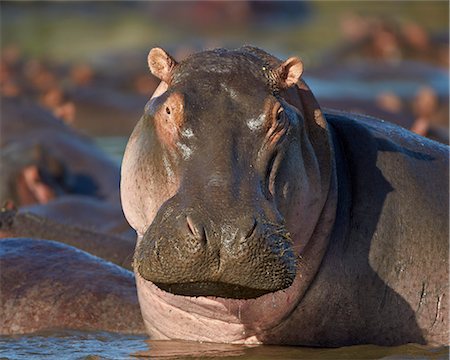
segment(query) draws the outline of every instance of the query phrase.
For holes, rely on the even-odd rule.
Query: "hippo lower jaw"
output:
[[[301,275],[297,274],[292,285],[284,289],[263,294],[257,297],[247,298],[238,298],[222,297],[214,295],[178,295],[163,289],[154,283],[143,278],[137,271],[136,280],[139,300],[144,321],[148,333],[153,340],[165,340],[176,339],[192,341],[238,344],[262,344],[264,335],[282,323],[286,317],[301,300],[306,289]]]
[[[230,284],[218,282],[191,282],[189,283],[175,283],[171,284],[161,283],[153,283],[159,288],[164,291],[177,295],[196,297],[201,296],[209,296],[234,299],[250,299],[259,297],[268,293],[279,291],[284,289],[260,289],[234,284]],[[289,281],[286,288],[290,286],[293,281]]]

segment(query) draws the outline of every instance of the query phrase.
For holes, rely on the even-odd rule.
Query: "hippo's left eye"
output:
[[[281,121],[282,118],[284,114],[284,110],[283,107],[280,106],[278,110],[277,109],[276,119],[277,121]]]

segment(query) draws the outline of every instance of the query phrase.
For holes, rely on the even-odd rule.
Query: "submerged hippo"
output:
[[[221,49],[196,54],[179,63],[159,47],[151,50],[148,59],[151,72],[162,80],[129,140],[122,165],[121,196],[126,218],[138,234],[134,263],[140,305],[147,331],[152,339],[177,339],[233,343],[259,343],[319,346],[338,346],[367,343],[393,345],[408,343],[443,344],[448,342],[448,147],[426,139],[401,128],[376,119],[337,112],[322,112],[310,90],[301,78],[303,69],[301,61],[294,57],[282,62],[258,48],[244,47],[233,51]]]
[[[0,242],[6,238],[16,238],[23,237],[56,241],[70,245],[128,269],[131,269],[131,265],[135,242],[129,235],[122,234],[118,235],[114,233],[103,230],[100,223],[97,228],[61,222],[45,215],[45,207],[37,209],[25,207],[19,210],[12,210],[2,209],[0,212]],[[96,209],[95,203],[91,203],[93,212],[96,210],[100,212],[100,220],[98,214],[95,214],[94,221],[105,220],[102,216],[101,210]],[[91,213],[87,207],[83,205],[82,209],[86,212]],[[72,206],[78,203],[74,201],[71,201]],[[49,207],[54,210],[54,206],[50,205]],[[60,211],[64,214],[64,210]]]
[[[23,238],[0,240],[0,319],[0,335],[22,334],[45,330],[65,329],[96,330],[130,333],[143,333],[144,329],[135,290],[133,274],[129,271],[72,247],[57,242]]]

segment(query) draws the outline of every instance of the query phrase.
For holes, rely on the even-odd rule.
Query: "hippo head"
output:
[[[134,265],[137,275],[167,292],[178,295],[249,299],[290,287],[300,270],[302,252],[308,245],[326,200],[330,181],[330,166],[323,159],[329,157],[329,143],[322,116],[300,100],[299,85],[303,67],[301,61],[294,57],[282,62],[259,49],[246,47],[233,51],[221,49],[194,54],[179,64],[161,48],[151,49],[148,59],[151,72],[163,81],[146,106],[144,114],[130,138],[123,161],[121,190],[123,208],[128,221],[139,234],[135,254]]]

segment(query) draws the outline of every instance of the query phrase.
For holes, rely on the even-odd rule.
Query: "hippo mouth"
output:
[[[189,257],[177,257],[178,262],[161,261],[168,258],[163,254],[155,251],[153,246],[139,246],[135,258],[135,271],[144,279],[151,282],[162,291],[176,295],[192,297],[212,297],[234,299],[254,299],[269,293],[272,293],[289,288],[293,283],[296,277],[297,263],[295,255],[291,247],[285,244],[284,253],[280,254],[281,250],[277,249],[277,253],[269,252],[263,253],[258,256],[251,257],[244,253],[244,258],[232,258],[222,257],[220,265],[218,265],[218,258],[204,253],[197,257],[193,254]],[[185,258],[187,263],[181,263]]]
[[[193,297],[206,296],[235,299],[251,299],[259,297],[268,293],[279,291],[281,289],[260,289],[234,284],[230,284],[219,282],[210,282],[206,281],[204,282],[174,283],[170,284],[164,283],[153,283],[159,288],[164,291],[177,295]],[[291,285],[293,281],[289,281],[289,284],[285,287],[287,288]]]
[[[184,209],[173,210],[168,202],[158,213],[155,219],[143,236],[135,251],[134,258],[134,270],[144,279],[151,282],[161,290],[176,295],[195,297],[213,297],[235,299],[252,299],[290,287],[294,281],[297,273],[297,256],[290,235],[282,222],[272,222],[263,217],[247,216],[245,225],[243,220],[233,222],[239,226],[224,225],[217,220],[210,225],[200,224],[193,219],[209,218],[203,214],[196,216],[183,214]],[[172,216],[173,213],[182,215]]]

